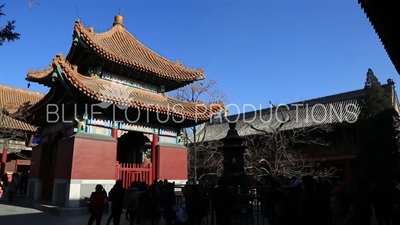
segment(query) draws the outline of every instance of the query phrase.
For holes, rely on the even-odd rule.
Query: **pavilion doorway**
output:
[[[150,153],[151,145],[150,139],[141,132],[129,131],[121,136],[118,140],[117,147],[117,155],[116,159],[117,163],[116,174],[116,179],[123,180],[124,187],[127,188],[132,181],[143,181],[149,184],[152,182],[152,166],[150,162],[151,157]]]
[[[117,147],[117,161],[120,163],[127,163],[140,164],[145,163],[149,160],[148,154],[148,150],[151,146],[149,138],[144,135],[144,133],[133,131],[129,131],[121,136],[118,140]]]

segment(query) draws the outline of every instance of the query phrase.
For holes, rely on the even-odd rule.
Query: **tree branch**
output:
[[[325,134],[332,129],[330,125],[320,125],[311,127],[301,126],[295,126],[299,128],[288,130],[284,129],[285,125],[294,121],[287,111],[287,110],[274,111],[276,115],[280,115],[280,118],[277,124],[267,124],[268,130],[261,129],[247,122],[247,126],[259,133],[255,135],[246,136],[246,144],[248,148],[245,153],[245,160],[246,170],[249,175],[259,178],[266,175],[282,176],[287,177],[300,177],[307,174],[312,174],[321,177],[333,177],[337,171],[335,168],[320,168],[320,163],[311,159],[307,159],[307,156],[304,150],[311,146],[329,146],[329,141],[321,135],[316,134]],[[280,108],[271,103],[273,111]]]
[[[207,127],[203,123],[202,125],[191,127],[184,130],[185,139],[188,150],[188,163],[189,173],[191,176],[196,178],[197,174],[197,166],[201,167],[205,172],[201,177],[205,174],[219,174],[222,170],[222,156],[218,150],[219,143],[214,142],[210,143],[205,142]],[[184,87],[180,88],[172,93],[172,96],[179,100],[187,102],[208,104],[220,101],[226,102],[226,94],[218,88],[218,82],[215,80],[210,80],[203,83],[203,81],[199,82],[195,82]],[[196,132],[196,140],[192,137]],[[198,132],[201,126],[204,126],[200,132]]]

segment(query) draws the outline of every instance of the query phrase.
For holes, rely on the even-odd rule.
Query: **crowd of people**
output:
[[[270,177],[257,192],[256,197],[262,216],[266,218],[271,225],[353,225],[370,225],[373,214],[379,225],[400,225],[400,192],[393,183],[381,184],[375,184],[372,188],[368,188],[359,183],[353,187],[346,186],[334,180],[316,180],[310,176],[305,176],[290,187],[280,185],[276,179]],[[107,225],[112,221],[114,225],[119,225],[122,212],[126,212],[125,218],[129,220],[130,224],[159,224],[160,218],[164,219],[166,225],[177,224],[187,224],[200,225],[208,215],[210,208],[215,216],[215,222],[219,225],[228,225],[234,213],[235,197],[235,192],[222,178],[212,191],[212,197],[201,190],[203,185],[190,185],[190,191],[186,191],[185,197],[185,214],[186,220],[180,221],[178,211],[183,209],[177,208],[176,196],[173,183],[162,181],[149,186],[142,182],[133,182],[126,191],[122,185],[122,181],[118,181],[107,195],[101,185],[97,186],[89,204],[91,211],[89,225],[95,221],[99,224],[108,203],[110,202],[111,213],[108,218]]]
[[[398,225],[400,217],[400,192],[393,182],[374,184],[370,189],[359,182],[353,187],[338,183],[335,179],[329,180],[316,180],[310,176],[304,176],[297,185],[291,188],[282,188],[276,180],[272,177],[267,180],[268,191],[260,193],[262,201],[263,215],[268,218],[272,225],[279,225],[300,224],[308,225],[312,224],[343,225],[371,225],[371,216],[375,215],[378,225]]]
[[[177,212],[174,208],[176,205],[176,198],[174,188],[174,184],[167,181],[160,181],[150,185],[139,181],[135,181],[126,189],[123,188],[123,182],[118,180],[108,194],[104,190],[102,185],[97,185],[95,190],[92,194],[89,201],[89,207],[91,214],[88,223],[90,225],[96,222],[96,225],[100,225],[104,213],[110,204],[111,211],[106,224],[108,224],[112,221],[114,225],[119,225],[122,213],[125,211],[125,217],[129,222],[130,225],[137,224],[149,224],[154,225],[159,224],[162,215],[167,225],[172,224],[177,220]]]
[[[370,187],[361,183],[351,186],[338,182],[334,179],[328,180],[317,180],[310,176],[306,176],[299,179],[292,179],[288,186],[271,177],[266,178],[264,183],[257,185],[256,192],[252,192],[254,198],[252,203],[260,205],[259,212],[268,220],[270,225],[290,225],[294,224],[305,225],[319,224],[334,225],[370,225],[372,216],[376,218],[378,225],[400,225],[400,191],[394,182],[376,183]],[[185,208],[181,208],[177,201],[175,190],[175,184],[167,181],[156,181],[151,185],[138,181],[132,182],[128,189],[123,188],[123,182],[118,180],[108,194],[101,184],[97,185],[89,200],[88,205],[91,213],[88,224],[100,225],[104,213],[110,211],[106,224],[120,225],[121,214],[125,213],[125,219],[129,221],[129,225],[138,224],[147,224],[156,225],[163,219],[166,225],[179,224],[187,224],[200,225],[203,219],[207,217],[212,208],[216,224],[227,225],[234,215],[235,191],[225,180],[221,179],[217,185],[188,183],[190,187],[184,194]],[[22,194],[26,194],[27,178],[24,174],[13,174],[10,179],[5,173],[1,178],[0,189],[0,197],[11,203],[18,189]]]
[[[21,195],[26,195],[27,191],[28,182],[29,176],[29,171],[25,171],[27,172],[17,173],[13,173],[11,176],[11,180],[9,177],[7,173],[5,173],[1,176],[0,187],[0,199],[4,201],[8,201],[10,203],[14,200],[14,196],[18,193],[16,192],[19,191]]]

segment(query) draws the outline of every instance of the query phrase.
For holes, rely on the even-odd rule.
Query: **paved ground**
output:
[[[10,205],[4,202],[0,202],[0,225],[30,225],[34,224],[47,225],[83,225],[87,224],[88,215],[73,216],[58,216],[41,212],[37,210],[17,205]],[[124,215],[122,215],[121,221],[121,225],[128,225],[128,221],[125,220]],[[108,214],[105,214],[103,218],[102,224],[105,224]],[[377,224],[375,218],[373,217],[371,223],[373,225]],[[202,223],[206,224],[210,224],[210,221],[207,220]],[[265,221],[259,221],[258,224],[266,224]],[[248,224],[254,224],[254,220],[253,222],[248,221]],[[161,221],[160,225],[164,224]],[[246,224],[242,222],[241,224]]]
[[[33,224],[50,225],[61,224],[59,225],[86,224],[87,222],[87,216],[62,217],[44,213],[40,211],[34,209],[22,207],[21,206],[9,205],[0,202],[0,224],[5,225],[29,225]]]
[[[34,224],[43,225],[83,225],[87,224],[88,219],[90,215],[70,216],[58,216],[46,213],[33,209],[15,205],[11,205],[3,203],[0,203],[0,225],[30,225]],[[104,225],[109,215],[109,214],[105,214],[102,221]],[[127,225],[130,223],[123,218],[121,225]]]
[[[43,225],[85,225],[88,221],[89,215],[69,216],[59,216],[47,213],[34,209],[26,207],[16,204],[11,205],[0,200],[0,225],[30,225],[34,224]],[[129,223],[125,218],[125,213],[121,217],[121,225],[128,225]],[[102,220],[102,224],[105,224],[108,218],[109,214],[105,214]],[[159,225],[163,225],[165,223],[161,222]]]

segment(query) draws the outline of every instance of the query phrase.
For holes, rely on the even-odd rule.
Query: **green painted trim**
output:
[[[150,84],[132,79],[119,74],[115,74],[107,71],[101,71],[101,75],[100,77],[105,80],[113,82],[117,82],[127,87],[133,88],[150,92],[155,93],[159,93],[159,89],[156,85]]]
[[[57,74],[58,76],[57,77],[61,79],[63,81],[64,81],[63,74],[63,72],[61,66],[57,66]]]
[[[80,32],[75,32],[75,34],[73,36],[73,45],[76,46],[78,45],[79,41],[79,40],[81,37],[81,36]]]
[[[177,134],[175,130],[171,128],[162,128],[154,126],[147,126],[143,124],[135,124],[121,123],[119,122],[115,124],[111,120],[103,119],[88,119],[87,121],[87,125],[91,125],[100,127],[113,128],[117,128],[118,130],[129,131],[134,131],[151,134],[158,134],[159,136],[172,137],[177,137]],[[129,125],[137,126],[145,128],[146,129],[130,129]],[[102,122],[97,122],[100,121]]]
[[[200,76],[195,79],[198,81],[200,81],[205,79],[205,77],[204,76]]]

